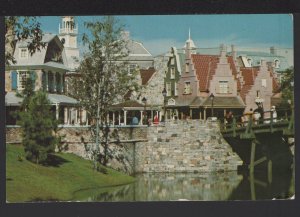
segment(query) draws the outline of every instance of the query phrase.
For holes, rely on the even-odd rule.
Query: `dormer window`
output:
[[[252,66],[252,60],[253,59],[249,58],[247,60],[250,67]]]
[[[184,90],[183,94],[191,94],[191,87],[190,82],[185,82]]]
[[[274,62],[274,66],[275,68],[279,68],[280,67],[280,63],[279,60],[276,59]]]
[[[22,58],[23,59],[28,57],[28,49],[26,48],[21,48],[20,51],[20,58]]]

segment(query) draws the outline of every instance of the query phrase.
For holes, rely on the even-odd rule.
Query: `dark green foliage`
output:
[[[34,82],[31,78],[27,78],[26,83],[26,84],[23,91],[22,92],[21,94],[20,92],[21,97],[23,97],[24,98],[22,104],[22,110],[27,110],[28,108],[29,103],[30,99],[34,94]]]
[[[295,69],[291,68],[286,70],[282,73],[283,77],[281,83],[282,101],[280,107],[290,107],[290,105],[294,103],[294,70]]]
[[[46,43],[42,41],[42,34],[41,25],[38,21],[36,17],[32,16],[6,16],[5,19],[5,64],[8,65],[12,63],[17,63],[13,56],[14,48],[15,48],[16,40],[20,41],[21,40],[29,39],[27,46],[29,52],[32,56],[36,51],[39,51],[46,46]]]
[[[25,148],[26,158],[37,163],[41,163],[47,159],[47,155],[54,152],[57,141],[55,134],[57,127],[57,122],[54,117],[50,110],[50,103],[45,92],[36,92],[33,96],[28,98],[28,103],[26,111],[20,112],[20,121],[17,122],[23,127],[23,144]]]

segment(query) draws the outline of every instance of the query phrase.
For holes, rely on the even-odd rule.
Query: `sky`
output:
[[[189,30],[190,29],[192,39],[197,47],[204,48],[219,47],[221,43],[229,46],[232,44],[236,45],[237,49],[240,47],[247,48],[257,47],[262,48],[268,48],[272,46],[287,48],[293,48],[293,19],[292,15],[286,14],[270,14],[258,15],[253,15],[160,15],[118,16],[120,23],[125,25],[125,30],[129,31],[131,39],[141,42],[150,53],[155,56],[167,52],[172,47],[182,48],[188,38]],[[58,34],[58,25],[61,21],[61,17],[55,16],[47,16],[43,17],[39,17],[44,32]],[[81,42],[82,34],[88,32],[84,27],[84,21],[90,21],[97,20],[100,16],[75,16],[75,20],[78,22],[79,28],[78,42],[81,50],[84,50]]]

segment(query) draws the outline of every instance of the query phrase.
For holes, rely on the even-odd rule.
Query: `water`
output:
[[[266,172],[258,173],[253,176],[245,175],[240,175],[235,172],[228,172],[226,173],[207,173],[203,174],[195,173],[169,173],[141,174],[136,176],[136,181],[132,184],[108,188],[92,189],[79,191],[75,192],[73,200],[80,201],[168,201],[183,201],[187,200],[202,201],[216,201],[239,200],[254,200],[279,199],[291,198],[294,194],[294,178],[291,172],[280,173],[267,176]]]

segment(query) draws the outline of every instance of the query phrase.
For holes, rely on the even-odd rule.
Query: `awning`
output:
[[[48,94],[48,99],[49,99],[51,103],[55,104],[64,105],[75,105],[79,103],[76,99],[69,97],[65,95],[55,94]]]
[[[8,106],[20,106],[23,100],[23,98],[19,97],[17,97],[15,92],[7,92],[7,94],[5,96],[5,105]]]
[[[213,104],[214,108],[244,108],[246,107],[244,103],[240,97],[238,96],[234,97],[214,97]],[[206,99],[201,106],[204,107],[211,107],[212,103],[212,102],[210,98],[211,97],[207,97]]]
[[[56,94],[48,94],[48,98],[52,105],[57,105],[55,104],[64,105],[74,105],[78,104],[78,101],[75,99],[64,95]],[[23,100],[23,98],[16,96],[16,93],[14,92],[8,92],[5,97],[5,105],[8,106],[20,106]]]

